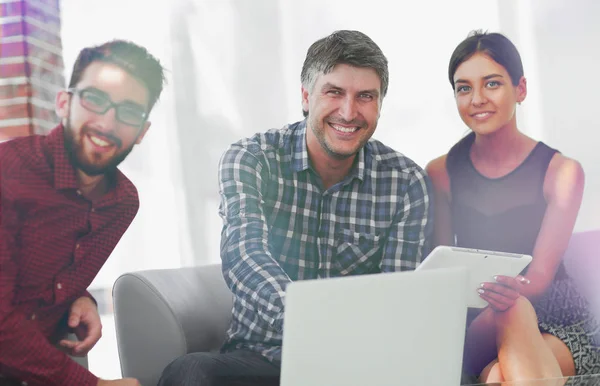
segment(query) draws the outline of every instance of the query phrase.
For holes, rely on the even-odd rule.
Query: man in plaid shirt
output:
[[[316,42],[309,48],[302,71],[302,103],[305,120],[242,140],[232,145],[222,157],[219,170],[221,201],[220,214],[223,219],[221,254],[224,277],[234,296],[233,318],[221,354],[193,353],[175,360],[163,373],[160,385],[222,385],[231,383],[249,385],[278,384],[280,367],[286,284],[300,280],[407,270],[413,270],[421,262],[431,229],[431,208],[429,180],[424,171],[410,159],[371,138],[376,128],[382,102],[388,87],[387,60],[377,45],[367,36],[357,31],[338,31]]]

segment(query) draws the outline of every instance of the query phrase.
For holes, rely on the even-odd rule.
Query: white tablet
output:
[[[500,275],[514,277],[518,276],[527,266],[533,260],[530,255],[517,254],[466,248],[443,246],[438,246],[431,252],[417,268],[416,271],[422,270],[442,268],[463,267],[467,268],[469,272],[469,282],[468,287],[472,288],[472,292],[467,295],[468,307],[479,308],[483,308],[489,304],[480,297],[477,290],[482,282],[494,282],[494,275]]]

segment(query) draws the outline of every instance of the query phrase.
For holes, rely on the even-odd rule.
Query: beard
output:
[[[344,160],[355,156],[368,141],[370,139],[370,135],[361,138],[356,147],[349,152],[341,152],[335,150],[333,144],[330,144],[326,138],[326,126],[328,126],[328,122],[335,124],[339,124],[357,126],[359,131],[363,131],[367,129],[368,125],[364,120],[358,119],[350,121],[346,121],[342,119],[333,117],[327,117],[324,119],[320,120],[316,117],[311,118],[309,114],[309,121],[310,127],[324,151],[331,157],[338,160]]]
[[[82,126],[78,139],[71,125],[70,117],[68,117],[64,126],[64,141],[66,152],[72,165],[89,176],[95,176],[107,174],[112,174],[120,163],[127,157],[132,150],[135,143],[116,154],[108,160],[101,162],[100,160],[93,162],[96,155],[92,154],[90,156],[86,155],[83,144],[83,141],[86,134],[95,131],[86,126]],[[116,146],[120,147],[122,142],[118,138],[109,136],[110,139]]]

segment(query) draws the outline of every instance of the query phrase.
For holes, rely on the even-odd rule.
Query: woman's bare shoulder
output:
[[[426,167],[426,171],[431,179],[436,189],[446,191],[450,190],[449,178],[446,166],[447,153],[432,160],[428,163]]]

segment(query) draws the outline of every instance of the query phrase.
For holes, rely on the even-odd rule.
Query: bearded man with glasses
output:
[[[86,289],[93,280],[136,215],[139,205],[137,190],[132,182],[116,168],[143,138],[150,126],[148,115],[159,98],[164,84],[164,70],[160,62],[144,48],[130,42],[115,40],[102,45],[83,49],[75,62],[68,90],[58,92],[55,109],[62,122],[47,135],[17,138],[0,145],[0,385],[75,385],[79,386],[124,385],[140,385],[134,378],[111,381],[101,380],[71,359],[67,354],[84,356],[99,341],[102,326],[95,301]],[[77,343],[63,339],[68,331],[74,331],[79,339]]]

